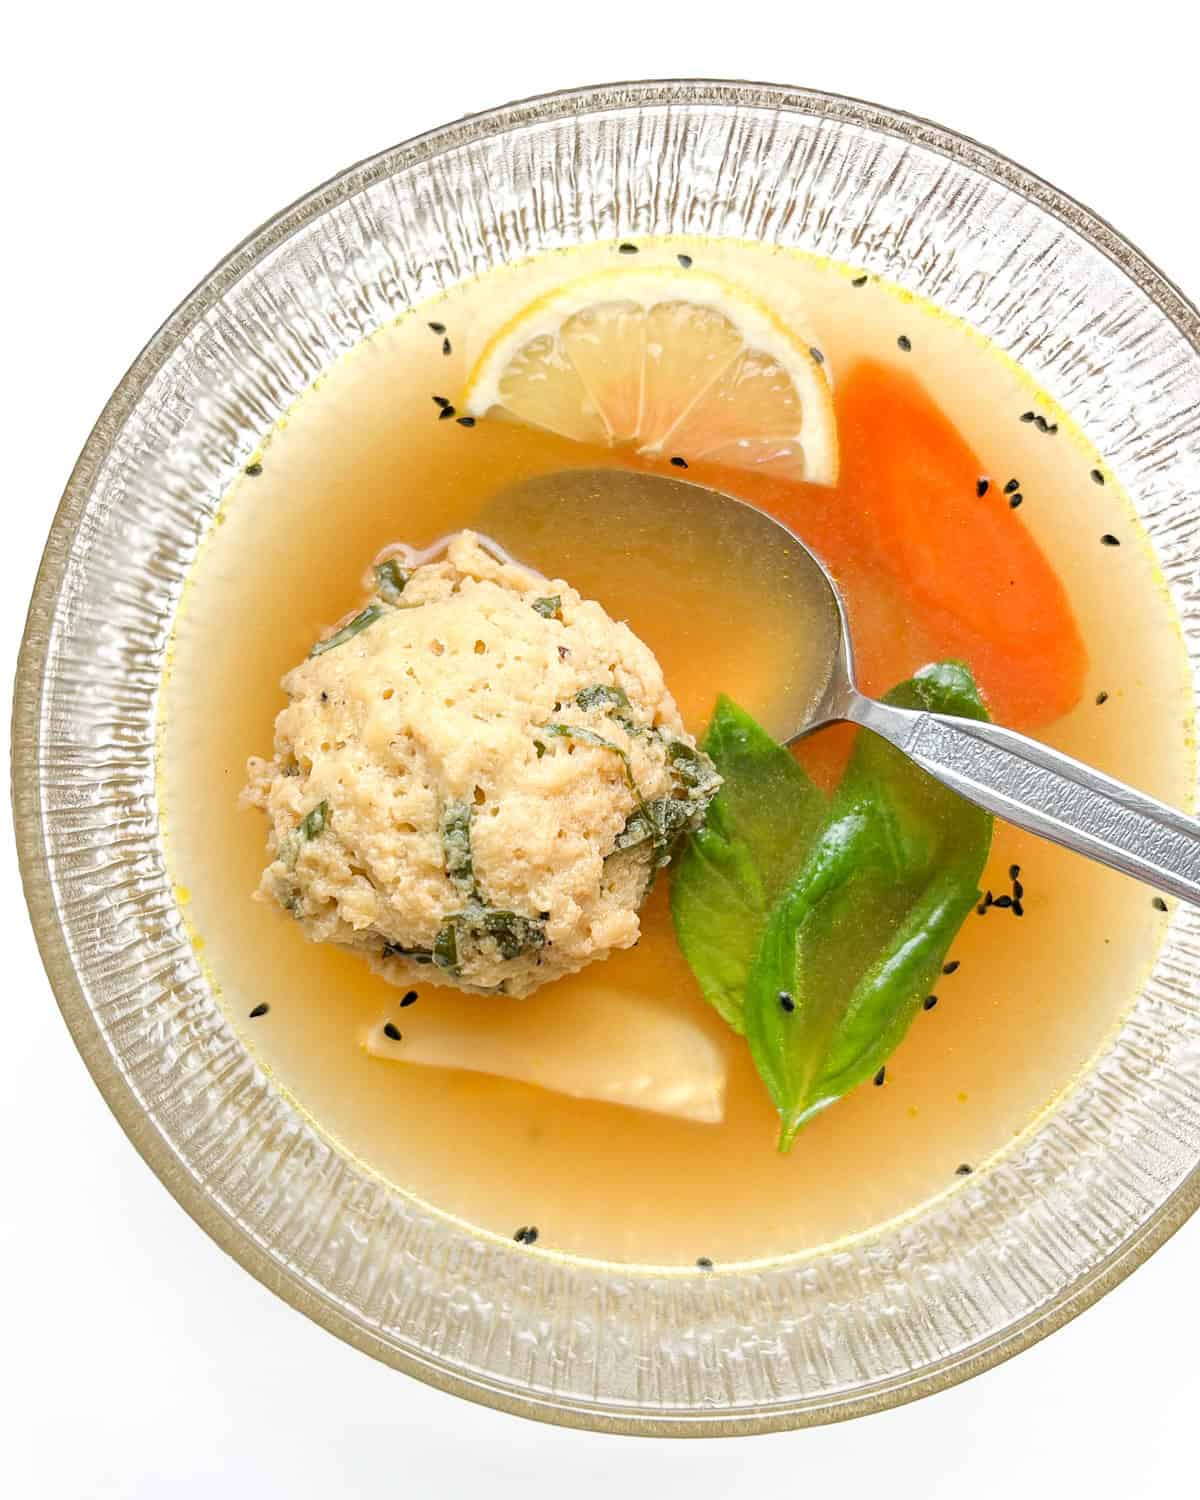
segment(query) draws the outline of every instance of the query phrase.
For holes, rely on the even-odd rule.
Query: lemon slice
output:
[[[608,271],[567,284],[527,305],[492,336],[472,371],[459,406],[470,417],[499,416],[577,440],[610,447],[629,445],[644,454],[670,453],[691,461],[705,459],[816,483],[833,484],[837,473],[837,438],[830,382],[810,338],[783,323],[766,305],[737,285],[709,273],[665,267]]]

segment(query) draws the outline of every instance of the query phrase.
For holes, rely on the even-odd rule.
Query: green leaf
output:
[[[689,796],[711,799],[719,789],[721,778],[710,755],[702,748],[695,747],[664,729],[659,729],[658,734],[667,746],[667,760],[677,781],[685,788]]]
[[[824,808],[822,797],[793,757],[728,698],[720,698],[701,747],[724,781],[708,808],[706,824],[689,839],[675,865],[670,889],[677,939],[709,1002],[735,1030],[742,1031],[745,989],[772,908],[807,851]],[[676,765],[690,765],[686,756],[677,756]]]
[[[384,940],[380,955],[384,960],[396,957],[403,957],[408,958],[419,964],[427,964],[433,961],[432,949],[418,946],[408,946],[388,940]]]
[[[397,559],[392,558],[376,566],[374,570],[377,584],[377,590],[383,600],[393,604],[400,600],[408,580]]]
[[[309,658],[315,657],[342,645],[378,620],[386,611],[385,605],[378,602],[372,602],[347,624],[331,636],[315,643],[310,649]]]
[[[465,902],[463,909],[446,917],[435,937],[430,955],[434,964],[457,978],[474,952],[484,945],[492,947],[502,960],[509,961],[542,947],[546,941],[545,928],[540,921],[490,905],[476,881],[471,845],[471,825],[473,809],[466,801],[451,801],[445,805],[441,821],[441,835],[447,876]]]
[[[618,687],[601,684],[595,684],[580,690],[575,696],[575,701],[580,708],[586,711],[599,707],[609,710],[620,709],[627,713],[631,711],[631,704],[625,692]]]
[[[544,618],[555,618],[561,611],[561,595],[556,595],[538,598],[534,600],[531,607]]]
[[[638,737],[646,733],[646,727],[636,723],[631,704],[626,693],[619,687],[597,683],[581,690],[574,696],[574,702],[584,711],[601,708],[632,737]]]
[[[331,816],[328,802],[323,800],[310,810],[295,828],[285,835],[280,844],[279,855],[289,869],[294,869],[303,845],[319,837],[324,833]],[[282,902],[288,910],[293,910],[295,906],[286,900]]]
[[[483,932],[495,942],[503,959],[510,960],[545,946],[545,929],[539,921],[507,910],[489,909],[483,914]]]
[[[432,951],[433,963],[457,978],[474,951],[486,944],[493,945],[502,960],[509,961],[542,948],[546,941],[545,929],[541,922],[507,910],[495,909],[473,900],[461,911],[446,918],[435,938]]]
[[[434,964],[456,977],[459,972],[459,948],[458,944],[459,916],[453,916],[446,920],[435,936],[432,953]]]
[[[622,761],[626,781],[635,794],[639,795],[633,776],[628,753],[618,745],[585,726],[574,725],[562,723],[548,723],[537,726],[540,732],[550,737],[563,738],[594,748],[601,748],[616,754]]]
[[[299,832],[302,841],[307,842],[318,837],[324,832],[329,820],[330,812],[328,801],[323,800],[308,812],[299,825]]]
[[[614,850],[622,851],[637,847],[649,840],[652,845],[652,858],[654,871],[670,864],[680,840],[685,833],[696,830],[703,824],[707,805],[704,801],[674,798],[657,798],[640,804],[629,817],[624,828],[615,841]]]
[[[441,836],[447,877],[462,897],[470,897],[475,891],[470,829],[472,814],[472,807],[464,801],[450,801],[444,808],[441,823]]]
[[[769,917],[745,992],[745,1032],[756,1064],[782,1117],[780,1149],[789,1149],[799,1129],[818,1112],[873,1075],[898,1044],[937,977],[950,943],[978,897],[978,883],[991,843],[992,817],[940,785],[878,736],[860,732],[849,768],[830,804],[812,847]],[[957,663],[929,666],[887,696],[888,703],[980,719],[988,717],[968,670]]]

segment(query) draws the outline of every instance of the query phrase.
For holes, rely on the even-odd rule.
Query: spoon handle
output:
[[[846,717],[882,736],[943,784],[1011,823],[1088,856],[1195,905],[1200,905],[1200,822],[1072,758],[1013,731],[989,723],[891,706],[855,694],[846,707]]]

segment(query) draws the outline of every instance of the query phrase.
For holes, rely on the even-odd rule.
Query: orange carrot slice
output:
[[[838,395],[844,498],[863,518],[882,563],[899,582],[941,656],[960,656],[969,662],[997,720],[1029,727],[1049,723],[1069,710],[1081,696],[1088,658],[1065,589],[1028,529],[995,486],[982,499],[975,492],[981,466],[971,448],[914,377],[867,360],[851,370]]]
[[[865,691],[881,693],[930,658],[960,657],[968,662],[997,721],[1027,729],[1049,724],[1069,710],[1081,696],[1087,664],[1086,652],[1064,587],[1020,517],[995,487],[982,499],[975,493],[981,465],[971,448],[914,377],[868,360],[852,368],[836,390],[842,472],[836,489],[724,472],[709,478],[785,520],[821,555],[845,591]]]

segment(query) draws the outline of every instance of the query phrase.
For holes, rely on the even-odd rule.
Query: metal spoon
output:
[[[752,557],[766,597],[795,605],[809,635],[813,669],[801,674],[787,698],[782,723],[770,726],[789,745],[831,722],[850,721],[880,735],[943,784],[1013,824],[1108,865],[1190,903],[1200,905],[1200,822],[1036,740],[994,724],[888,705],[863,695],[855,685],[852,643],[843,601],[831,574],[798,536],[776,519],[735,498],[690,482],[649,473],[615,468],[565,471],[523,482],[499,494],[477,521],[480,529],[519,550],[523,558],[550,571],[570,572],[565,560],[526,555],[521,538],[541,529],[544,553],[584,515],[607,527],[618,526],[628,542],[637,545],[639,533],[702,536],[711,546],[689,552],[689,566],[712,567],[711,588],[719,589],[726,564]],[[778,629],[781,614],[773,607],[770,619]],[[737,683],[721,683],[735,695]]]

